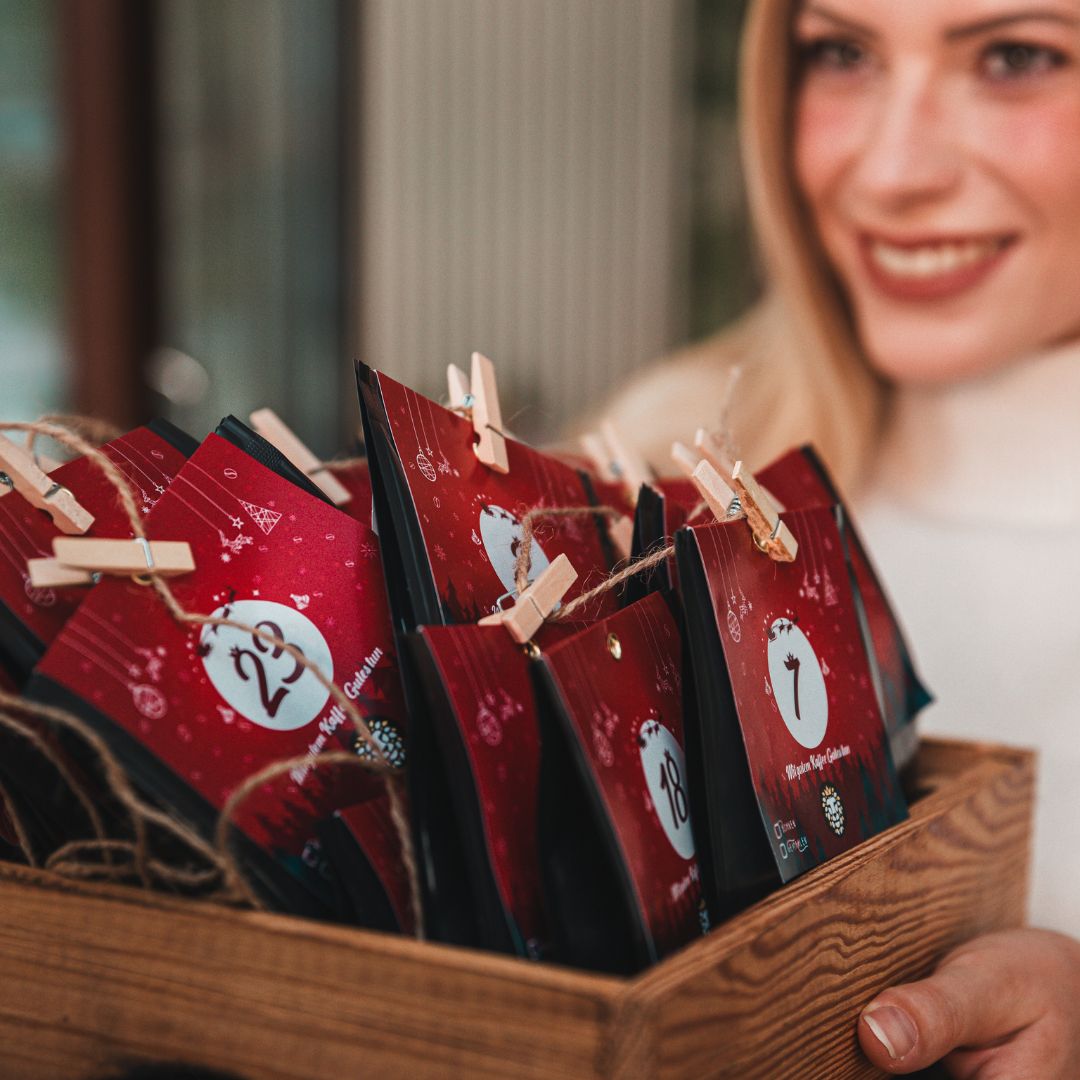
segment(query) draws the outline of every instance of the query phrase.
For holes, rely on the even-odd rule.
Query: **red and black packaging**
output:
[[[364,801],[336,811],[331,817],[319,823],[318,834],[323,852],[337,871],[337,879],[344,896],[342,907],[350,912],[350,921],[370,929],[400,932],[409,936],[415,935],[416,924],[400,836],[393,820],[388,790],[374,790]]]
[[[842,535],[854,582],[856,608],[870,661],[871,673],[897,768],[903,770],[914,760],[918,746],[916,715],[933,700],[915,670],[910,650],[901,626],[854,522],[845,505]],[[843,504],[828,472],[812,447],[806,446],[788,453],[757,474],[758,479],[788,510]],[[806,576],[802,587],[808,591],[821,587],[819,583]]]
[[[52,557],[52,541],[63,534],[44,513],[17,494],[0,485],[0,559],[0,661],[21,685],[86,594],[85,588],[43,589],[31,586],[27,565],[29,559]],[[142,514],[148,514],[198,443],[165,420],[155,420],[99,447],[101,451],[122,473]],[[112,484],[98,465],[86,458],[78,458],[57,467],[49,477],[73,492],[81,505],[95,517],[87,536],[106,538],[132,536],[129,522]]]
[[[336,466],[332,470],[334,476],[348,492],[351,497],[340,509],[364,524],[373,527],[372,491],[369,465],[365,457]]]
[[[642,486],[637,503],[634,528],[634,557],[647,554],[662,545],[670,544],[676,532],[691,521],[712,520],[713,515],[704,505],[699,492],[691,480],[683,477],[657,478]],[[663,564],[645,573],[637,575],[628,583],[627,598],[632,601],[642,598],[657,587],[677,591],[677,569],[673,560],[666,560]]]
[[[508,438],[509,473],[500,474],[479,461],[473,452],[474,432],[470,421],[363,365],[358,365],[358,381],[379,532],[393,539],[384,546],[392,608],[398,628],[408,632],[422,625],[474,623],[484,616],[512,606],[517,595],[514,575],[524,513],[541,508],[578,508],[596,505],[585,476],[563,462]],[[536,522],[529,581],[539,575],[556,555],[565,553],[579,574],[578,581],[566,597],[567,602],[608,573],[614,561],[604,522],[596,516],[555,517]]]
[[[678,625],[664,596],[658,592],[545,649],[533,667],[541,713],[542,753],[539,814],[541,859],[554,959],[575,966],[624,974],[641,969],[703,933],[708,927],[691,818],[683,728],[682,647]]]
[[[357,369],[365,442],[370,460],[374,503],[393,621],[400,635],[422,626],[475,624],[481,617],[512,606],[517,598],[515,568],[522,535],[522,516],[540,508],[575,509],[597,505],[586,476],[564,462],[507,438],[509,473],[500,474],[479,461],[474,452],[475,433],[470,421],[362,364]],[[409,777],[410,803],[421,872],[425,928],[432,940],[476,945],[476,919],[457,917],[475,903],[464,850],[478,840],[463,838],[447,823],[455,802],[452,766],[419,691],[419,679],[405,655],[405,685],[411,719]],[[529,580],[534,580],[558,554],[565,553],[580,576],[566,598],[567,602],[606,576],[615,560],[603,519],[588,513],[536,521]],[[606,595],[587,614],[614,610],[618,598]]]
[[[698,708],[687,712],[687,753],[706,898],[714,915],[727,916],[756,900],[774,888],[907,817],[875,691],[842,540],[843,514],[840,507],[788,511],[781,515],[800,545],[794,563],[775,562],[757,548],[745,519],[680,529],[675,544]]]
[[[38,666],[27,695],[77,712],[104,737],[140,790],[208,838],[229,795],[251,774],[283,758],[306,757],[305,762],[254,792],[236,813],[236,848],[254,884],[274,907],[317,916],[334,913],[336,883],[318,844],[317,825],[335,812],[379,793],[386,780],[357,766],[316,766],[322,753],[340,749],[370,756],[341,706],[311,672],[280,647],[228,626],[184,626],[173,619],[152,589],[122,579],[106,579],[94,587]],[[177,600],[187,611],[227,618],[267,631],[299,649],[357,705],[391,764],[404,765],[404,710],[376,539],[371,530],[334,507],[275,449],[229,417],[186,463],[145,521],[149,539],[187,540],[194,554],[196,570],[170,582]]]
[[[503,627],[462,626],[424,627],[410,639],[434,734],[448,774],[449,801],[432,820],[429,858],[436,862],[435,878],[442,879],[465,870],[466,890],[440,898],[441,918],[457,942],[540,959],[547,952],[548,932],[543,902],[537,835],[540,734],[527,650],[514,642]],[[579,630],[579,625],[548,624],[537,634],[536,647],[545,647]],[[459,910],[446,910],[452,902],[463,903]]]

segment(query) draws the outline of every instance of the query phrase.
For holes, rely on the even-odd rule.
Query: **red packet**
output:
[[[691,789],[700,838],[705,891],[711,909],[727,915],[790,879],[907,817],[872,680],[838,523],[841,510],[822,507],[782,515],[800,545],[795,563],[777,563],[758,550],[745,520],[682,529],[676,538],[677,556],[698,707],[696,715],[688,714],[688,755],[692,764]],[[819,587],[807,589],[807,574]]]
[[[440,939],[536,958],[545,953],[548,934],[542,899],[536,816],[540,761],[539,729],[527,654],[502,627],[460,626],[422,628],[412,639],[413,652],[424,689],[433,738],[429,751],[440,755],[438,774],[447,778],[444,792],[425,787],[424,798],[431,836],[430,858],[442,864],[435,868],[435,879],[449,883],[439,891],[435,917],[441,925]],[[541,631],[537,642],[547,645],[577,631],[554,623]]]
[[[515,567],[521,536],[521,516],[536,507],[577,508],[595,504],[582,475],[561,461],[508,438],[509,474],[500,474],[479,461],[473,452],[474,434],[471,422],[364,365],[358,365],[358,381],[380,533],[384,535],[384,559],[396,625],[403,630],[443,623],[474,623],[484,616],[513,605],[516,598]],[[604,522],[593,516],[551,518],[537,523],[529,578],[531,582],[559,553],[565,553],[580,576],[565,599],[570,600],[607,574],[614,560]],[[616,598],[599,602],[598,610],[612,610]]]
[[[345,488],[351,496],[350,500],[340,508],[354,518],[367,526],[372,526],[373,520],[372,491],[369,464],[367,460],[363,458],[351,461],[346,465],[332,469],[333,475]]]
[[[682,653],[679,629],[663,596],[659,592],[546,649],[536,666],[541,699],[543,752],[540,793],[540,845],[555,957],[571,965],[616,972],[631,972],[653,962],[699,935],[707,926],[690,812],[683,734]]]
[[[471,422],[362,364],[357,371],[366,446],[370,457],[377,521],[394,625],[400,634],[426,625],[475,624],[481,617],[512,606],[517,598],[515,575],[524,515],[535,508],[576,509],[596,505],[585,477],[566,463],[507,438],[508,473],[502,474],[481,463],[474,452],[475,433]],[[417,849],[426,854],[420,866],[426,928],[434,938],[459,943],[475,942],[476,920],[469,913],[468,884],[458,831],[445,820],[453,785],[460,781],[449,775],[432,719],[419,701],[409,700],[411,718],[409,786]],[[591,514],[547,518],[536,522],[529,577],[532,582],[560,553],[566,555],[579,575],[566,597],[567,602],[606,576],[615,559],[603,520]],[[592,606],[590,613],[615,609],[618,597],[609,594]],[[406,691],[411,693],[416,679],[406,674]]]
[[[915,717],[932,699],[916,672],[902,628],[853,521],[845,508],[842,533],[855,584],[857,609],[871,662],[871,671],[897,768],[904,769],[914,758],[918,745]],[[812,447],[806,446],[791,451],[756,475],[758,480],[788,509],[831,506],[841,501],[828,473]],[[819,587],[819,583],[804,576],[803,588],[809,591]]]
[[[389,796],[385,789],[373,793],[367,800],[337,811],[319,825],[318,833],[323,850],[336,869],[352,915],[351,921],[371,929],[401,932],[409,936],[415,935],[416,926],[400,838],[392,820]]]
[[[282,650],[232,627],[184,627],[173,620],[151,588],[110,578],[95,587],[42,660],[27,693],[77,712],[95,726],[125,763],[140,787],[209,837],[219,812],[231,792],[252,773],[280,759],[306,755],[308,762],[253,794],[236,815],[243,861],[274,905],[300,912],[326,914],[333,886],[316,838],[317,822],[379,790],[384,780],[354,767],[312,768],[323,751],[358,750],[356,734],[344,710],[311,673]],[[231,418],[218,429],[238,439],[246,432],[246,449],[211,434],[176,477],[145,523],[150,539],[187,539],[195,557],[197,571],[171,581],[177,600],[189,611],[231,618],[268,630],[301,650],[359,706],[393,764],[400,765],[404,712],[376,539],[371,530],[258,461],[280,463],[280,455]]]
[[[47,516],[16,493],[10,492],[0,497],[0,663],[5,663],[21,683],[88,592],[85,588],[39,589],[31,586],[26,562],[32,558],[52,557],[52,539],[64,535]],[[148,427],[138,428],[99,448],[124,476],[141,511],[148,514],[197,444],[169,423],[157,420]],[[95,519],[88,535],[98,537],[131,537],[129,523],[114,488],[97,464],[80,457],[56,468],[50,476],[74,493],[80,503]]]

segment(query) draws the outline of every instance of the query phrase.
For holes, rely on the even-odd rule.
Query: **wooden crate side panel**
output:
[[[938,789],[914,805],[911,820],[817,871],[738,918],[698,947],[677,957],[638,980],[632,994],[640,997],[638,1029],[626,1035],[635,1045],[634,1055],[612,1051],[625,1076],[852,1080],[879,1075],[858,1051],[854,1029],[859,1010],[878,992],[897,981],[920,977],[952,946],[988,930],[1019,925],[1024,921],[1034,779],[1032,754],[985,751],[958,757],[947,744],[936,759],[930,754],[923,778]]]
[[[0,880],[0,1039],[4,1047],[5,1078],[89,1077],[120,1061],[175,1060],[233,1071],[243,1077],[278,1080],[355,1077],[506,1076],[509,1062],[516,1077],[592,1077],[605,1053],[603,1037],[621,986],[618,982],[409,942],[288,919],[189,905],[144,906],[95,895],[41,888]]]

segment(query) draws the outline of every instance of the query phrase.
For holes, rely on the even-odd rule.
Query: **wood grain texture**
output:
[[[926,975],[940,956],[958,943],[991,929],[1021,925],[1025,912],[1035,761],[1029,752],[947,743],[926,743],[922,749],[920,783],[929,793],[913,805],[910,820],[808,875],[727,924],[722,931],[637,980],[633,993],[652,1005],[643,1009],[640,1029],[650,1036],[647,1048],[638,1048],[621,1075],[651,1077],[828,1078],[832,1080],[877,1076],[856,1047],[855,1025],[860,1008],[889,984]]]
[[[1018,924],[1023,914],[1033,782],[1033,758],[1024,752],[936,742],[923,747],[920,781],[931,791],[914,806],[912,820],[803,878],[635,980],[608,978],[284,917],[232,911],[116,887],[76,885],[12,865],[0,868],[0,1034],[3,1077],[18,1078],[92,1077],[118,1062],[174,1059],[225,1069],[253,1080],[448,1076],[583,1077],[866,1077],[874,1074],[859,1057],[853,1031],[858,1010],[879,988],[924,973],[949,946],[988,928]]]

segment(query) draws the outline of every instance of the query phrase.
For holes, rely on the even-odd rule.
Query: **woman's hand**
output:
[[[995,933],[974,940],[949,953],[930,978],[885,990],[864,1009],[858,1023],[858,1037],[864,1051],[874,1064],[892,1074],[905,1074],[925,1068],[943,1058],[952,1076],[965,1080],[1073,1080],[1080,1075],[1080,942],[1054,932],[1027,929]]]

